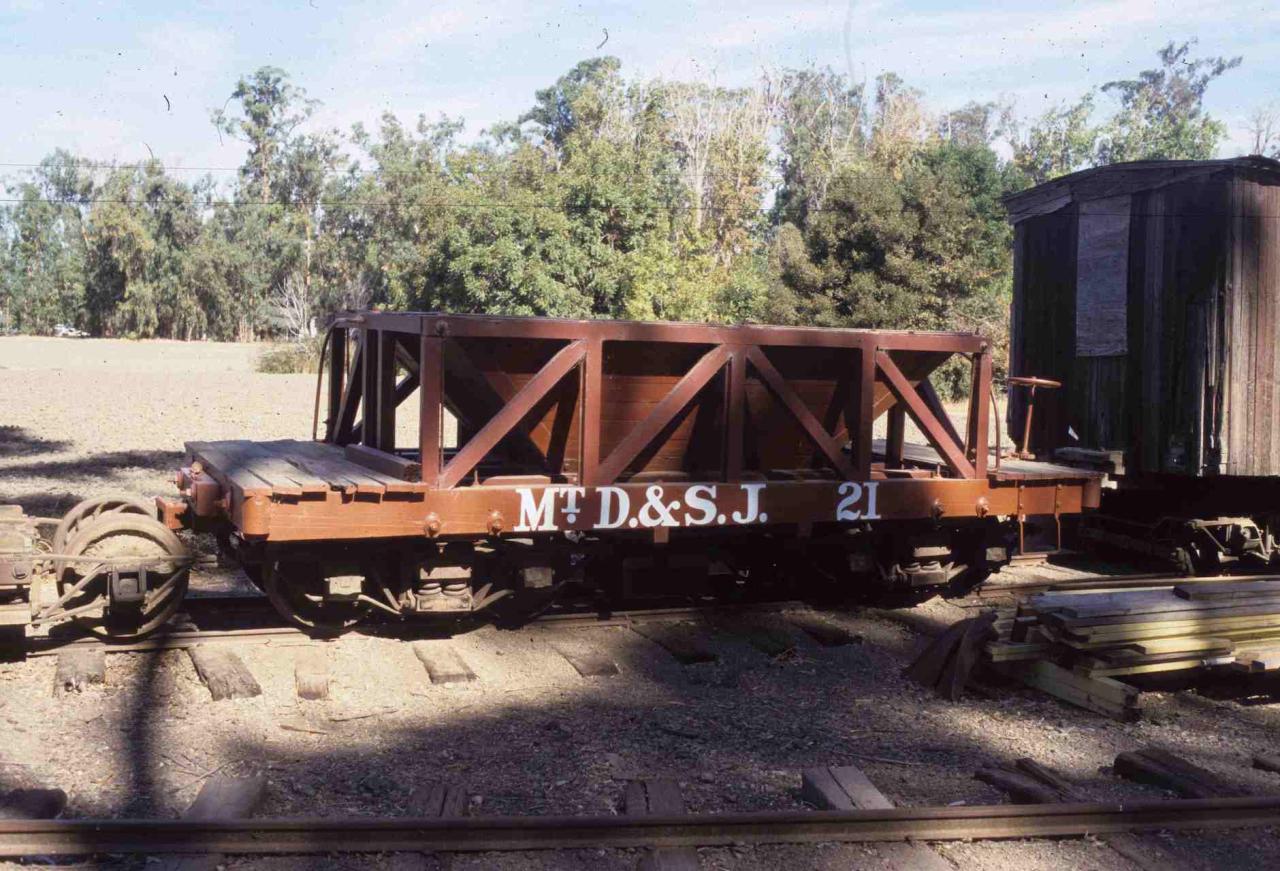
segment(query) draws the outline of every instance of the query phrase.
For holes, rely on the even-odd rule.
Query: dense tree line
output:
[[[1159,52],[1159,65],[1021,125],[1010,107],[991,101],[931,114],[921,93],[890,72],[866,86],[822,68],[786,71],[746,88],[625,78],[615,57],[587,59],[535,96],[529,111],[466,142],[456,120],[383,116],[372,129],[316,130],[310,123],[316,104],[283,70],[266,67],[239,81],[212,121],[220,133],[246,142],[247,156],[234,182],[184,178],[157,162],[108,166],[59,150],[10,185],[0,217],[0,327],[35,332],[68,322],[98,335],[251,340],[270,335],[306,336],[329,310],[366,305],[515,314],[738,322],[748,320],[879,327],[979,329],[1000,339],[1010,286],[1010,234],[1000,205],[1002,195],[1075,169],[1123,159],[1211,157],[1226,132],[1201,106],[1205,89],[1240,59],[1192,59],[1190,44],[1170,45]],[[1113,111],[1103,118],[1097,103],[1115,97]]]

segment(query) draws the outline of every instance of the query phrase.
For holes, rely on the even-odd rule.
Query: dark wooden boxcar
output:
[[[1076,458],[1094,456],[1162,500],[1164,509],[1198,513],[1261,511],[1280,466],[1280,357],[1276,350],[1280,288],[1280,163],[1261,157],[1212,161],[1149,161],[1114,165],[1071,174],[1009,198],[1006,203],[1015,231],[1015,269],[1010,372],[1061,380],[1062,390],[1037,393],[1031,442],[1035,450]],[[1021,433],[1026,397],[1015,393],[1010,406],[1011,431]],[[1188,484],[1187,479],[1214,479],[1214,488]]]

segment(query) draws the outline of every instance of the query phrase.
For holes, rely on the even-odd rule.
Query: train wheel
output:
[[[313,562],[276,560],[264,563],[261,568],[262,586],[271,603],[282,616],[292,623],[306,630],[326,634],[338,634],[350,630],[367,616],[371,607],[368,602],[357,599],[336,599],[326,596],[326,580],[319,563]]]
[[[122,494],[103,497],[95,497],[83,500],[66,513],[56,528],[52,540],[52,553],[63,553],[66,546],[83,525],[108,514],[133,514],[152,518],[156,517],[155,505],[132,496]]]
[[[81,518],[62,555],[93,559],[56,560],[60,611],[73,615],[71,619],[83,628],[104,639],[123,641],[142,638],[165,624],[178,609],[187,590],[191,561],[187,548],[175,534],[157,520],[134,513],[107,512],[92,520]]]

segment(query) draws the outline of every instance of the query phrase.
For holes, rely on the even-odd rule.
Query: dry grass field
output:
[[[57,516],[83,497],[122,490],[148,496],[175,492],[170,482],[187,440],[309,437],[314,399],[314,375],[257,374],[253,365],[263,345],[17,337],[0,337],[0,502],[20,503],[31,513]]]

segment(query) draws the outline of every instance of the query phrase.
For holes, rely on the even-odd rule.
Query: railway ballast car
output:
[[[1037,393],[1030,431],[1033,447],[1056,461],[1105,471],[1111,477],[1100,510],[1081,527],[1082,539],[1174,560],[1193,573],[1266,566],[1276,560],[1280,513],[1280,360],[1275,348],[1280,335],[1280,162],[1259,157],[1204,161],[1148,161],[1113,165],[1066,175],[1005,200],[1015,231],[1014,291],[1010,372],[1050,378],[1062,387]],[[1012,429],[1021,432],[1026,421],[1027,393],[1016,392],[1010,405]]]
[[[970,588],[1008,558],[1028,517],[1044,517],[1052,524],[1098,505],[1100,474],[1056,465],[1005,458],[990,447],[991,346],[973,334],[541,319],[366,311],[337,316],[325,339],[312,440],[191,442],[177,479],[180,497],[159,497],[157,521],[109,512],[70,535],[81,554],[99,523],[146,525],[152,564],[169,559],[168,573],[152,567],[131,585],[102,574],[91,560],[67,561],[48,600],[84,608],[91,629],[118,638],[149,629],[178,607],[170,579],[184,571],[183,553],[161,535],[187,530],[211,534],[290,621],[313,631],[338,632],[373,614],[396,617],[468,614],[501,602],[545,603],[560,590],[585,587],[623,596],[648,583],[699,596],[789,577],[817,579],[842,597],[895,605]],[[970,362],[972,382],[964,432],[957,431],[927,377],[957,354]],[[909,420],[928,444],[906,443]],[[874,439],[876,420],[885,417],[884,439]]]

